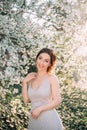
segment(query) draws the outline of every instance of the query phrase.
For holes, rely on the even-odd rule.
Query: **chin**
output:
[[[43,68],[38,68],[38,71],[47,71],[47,69]]]

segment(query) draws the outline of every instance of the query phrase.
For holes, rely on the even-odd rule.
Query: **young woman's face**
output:
[[[47,71],[47,69],[50,65],[50,60],[51,60],[49,55],[46,53],[41,53],[38,57],[36,61],[37,69],[40,71]]]

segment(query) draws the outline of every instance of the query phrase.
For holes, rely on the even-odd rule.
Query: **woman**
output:
[[[28,74],[23,80],[22,85],[22,93],[23,99],[25,103],[31,102],[31,108],[30,117],[29,121],[28,130],[63,130],[61,121],[59,116],[55,108],[59,106],[61,101],[60,90],[58,80],[56,76],[52,74],[51,75],[51,70],[52,70],[56,60],[56,57],[53,51],[53,50],[47,48],[43,48],[37,55],[36,57],[36,61],[37,73],[33,72]]]

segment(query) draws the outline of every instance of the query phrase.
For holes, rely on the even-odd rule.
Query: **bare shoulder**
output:
[[[29,73],[28,73],[26,77],[30,77],[35,76],[38,74],[35,72],[31,72]]]
[[[55,81],[59,79],[58,78],[55,74],[49,74],[50,81],[51,80]]]
[[[35,72],[31,72],[26,75],[29,75],[38,74]]]
[[[57,83],[58,84],[59,84],[59,80],[57,76],[54,74],[49,74],[49,76],[51,84]]]

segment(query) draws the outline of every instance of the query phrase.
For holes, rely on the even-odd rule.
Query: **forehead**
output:
[[[50,61],[50,55],[47,53],[41,53],[39,56],[43,57],[45,59],[49,59]]]

